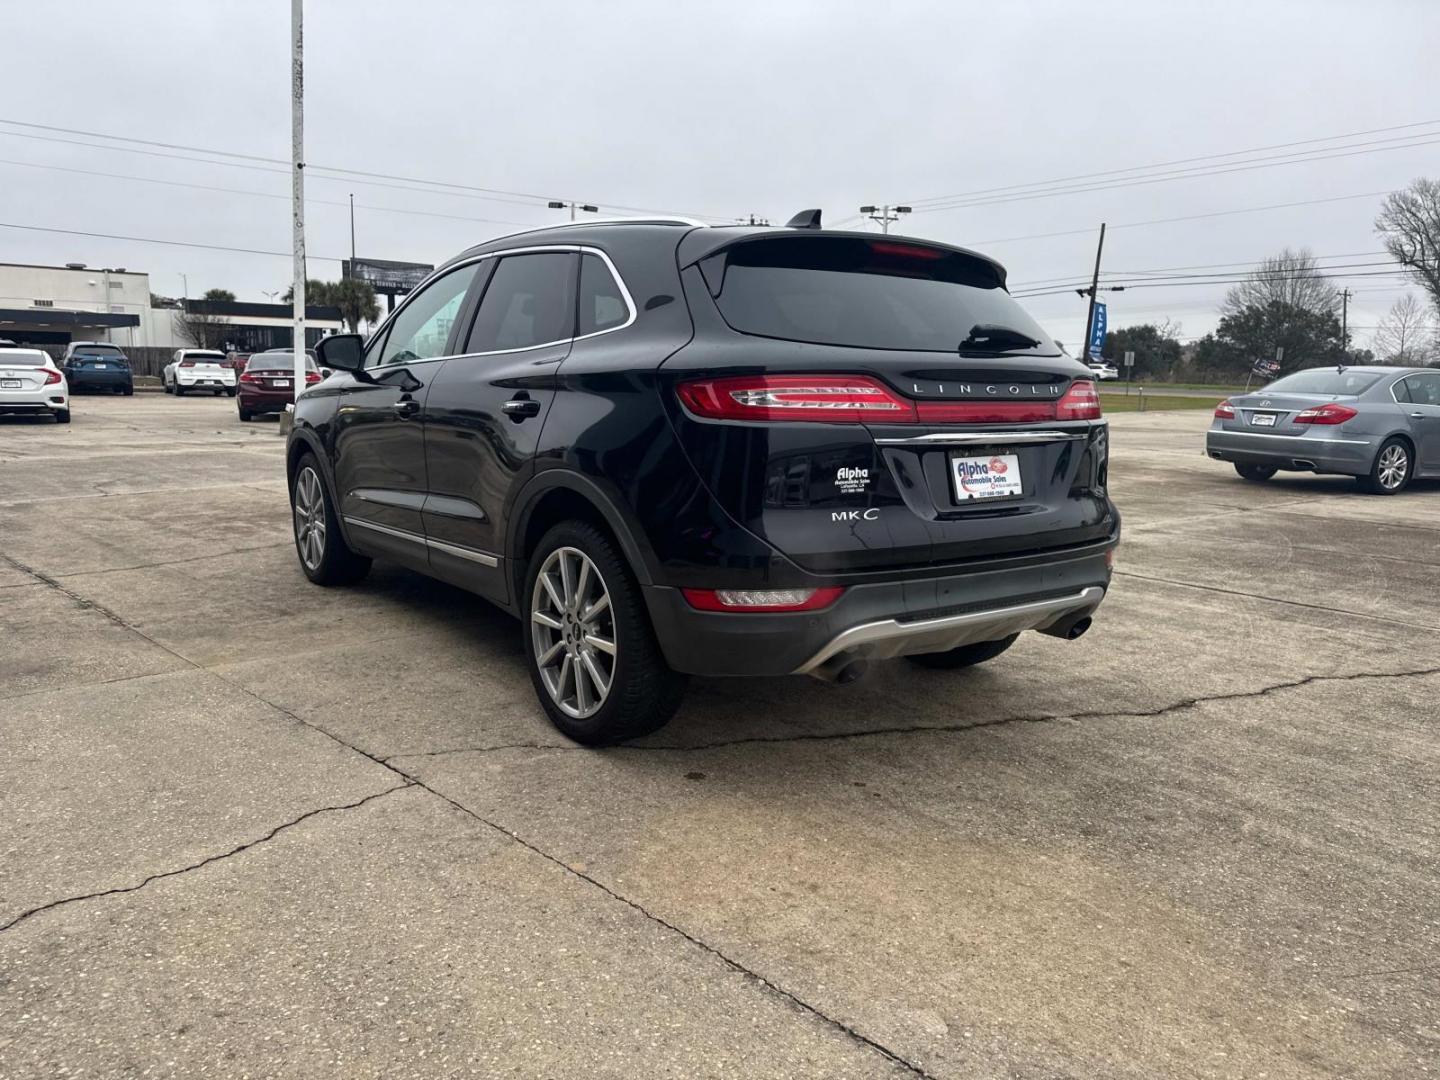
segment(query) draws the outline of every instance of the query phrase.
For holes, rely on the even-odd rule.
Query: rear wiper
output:
[[[1041,342],[1020,331],[1000,325],[990,324],[977,324],[972,326],[967,337],[958,344],[957,349],[962,352],[970,349],[997,352],[1038,347]]]

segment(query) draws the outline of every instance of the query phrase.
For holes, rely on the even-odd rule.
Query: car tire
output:
[[[177,397],[184,396],[184,390],[177,381],[173,385],[173,392]]]
[[[1267,481],[1275,475],[1278,469],[1270,466],[1240,463],[1235,463],[1234,467],[1238,475],[1244,480],[1257,483]]]
[[[657,642],[639,587],[612,539],[590,523],[574,521],[559,524],[545,534],[530,558],[520,599],[522,618],[522,646],[536,694],[549,719],[564,735],[583,745],[600,746],[644,736],[664,726],[679,708],[687,679],[668,666]],[[581,622],[578,616],[600,604],[604,605],[590,620]],[[588,644],[596,639],[611,643],[609,651]],[[540,580],[543,572],[550,581],[550,589]]]
[[[1363,490],[1375,495],[1395,495],[1407,488],[1414,471],[1414,450],[1406,441],[1397,437],[1392,437],[1383,442],[1368,474],[1358,479]]]
[[[57,424],[69,424],[71,421],[71,416],[69,408],[62,410],[57,410],[53,412],[54,419]]]
[[[133,396],[134,390],[132,385],[123,388],[123,396]]]
[[[306,452],[298,463],[290,483],[290,499],[292,510],[292,532],[301,569],[312,583],[324,586],[346,585],[359,581],[368,573],[372,560],[355,552],[349,547],[341,533],[333,502],[314,455]]]
[[[1009,649],[1020,635],[1015,634],[995,641],[975,643],[958,647],[944,652],[917,654],[906,657],[913,665],[935,670],[953,670],[973,666],[994,659]]]
[[[225,392],[229,397],[234,398],[237,393],[237,389],[227,389]]]
[[[249,410],[242,408],[237,409],[240,422],[250,422],[253,418],[253,413]]]

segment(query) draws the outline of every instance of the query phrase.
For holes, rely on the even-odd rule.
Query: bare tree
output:
[[[198,348],[218,348],[224,339],[225,331],[229,324],[224,317],[186,307],[175,313],[173,317],[174,330],[181,339]]]
[[[1408,293],[1397,300],[1376,328],[1373,344],[1375,353],[1382,363],[1406,366],[1420,366],[1431,362],[1434,358],[1436,339],[1436,326],[1426,306],[1412,294]]]
[[[1393,192],[1387,197],[1375,222],[1375,227],[1391,257],[1412,271],[1415,278],[1427,292],[1436,311],[1440,313],[1440,181],[1420,177],[1404,190]]]
[[[1228,291],[1221,308],[1222,315],[1237,315],[1249,309],[1264,308],[1272,304],[1279,304],[1316,314],[1335,311],[1339,305],[1339,292],[1321,272],[1312,253],[1304,247],[1296,251],[1286,248],[1276,255],[1263,260],[1258,269],[1250,273],[1243,282]]]

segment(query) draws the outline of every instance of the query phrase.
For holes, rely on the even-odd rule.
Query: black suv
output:
[[[710,227],[680,219],[594,222],[534,230],[478,245],[433,273],[369,339],[337,334],[319,343],[319,362],[337,373],[299,398],[286,454],[297,550],[306,576],[322,586],[357,580],[380,556],[473,591],[520,617],[527,661],[543,709],[567,736],[596,745],[660,728],[679,706],[685,675],[807,675],[848,683],[872,660],[903,656],[926,668],[960,668],[996,657],[1025,629],[1078,638],[1107,591],[1120,520],[1107,494],[1107,432],[1090,372],[1060,351],[1006,291],[1004,268],[972,251],[922,240],[820,230],[813,210],[784,228]]]

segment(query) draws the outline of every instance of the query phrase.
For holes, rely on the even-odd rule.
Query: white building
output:
[[[147,273],[118,268],[94,268],[74,262],[61,267],[24,264],[0,264],[0,337],[25,345],[64,345],[71,341],[107,341],[129,348],[159,347],[172,349],[193,344],[179,333],[178,321],[187,311],[171,306],[153,307]],[[213,345],[251,351],[291,345],[292,310],[291,305],[199,300],[189,302],[188,310],[218,336]],[[307,307],[307,337],[311,345],[325,334],[339,332],[343,324],[335,308]]]

